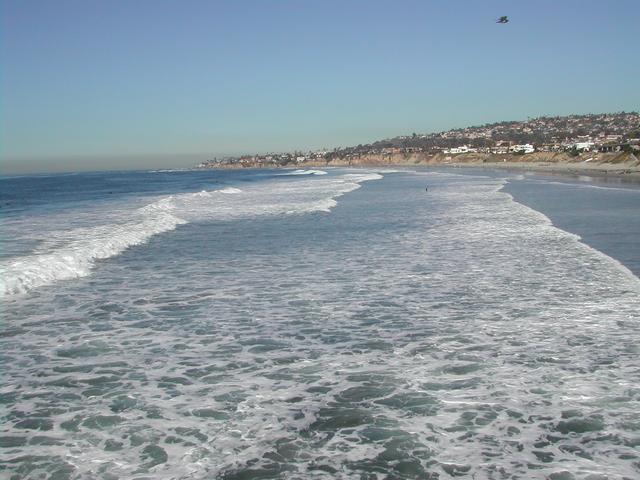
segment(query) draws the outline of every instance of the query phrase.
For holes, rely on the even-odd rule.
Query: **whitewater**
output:
[[[299,213],[315,211],[328,211],[335,203],[334,198],[358,187],[360,182],[380,178],[377,174],[345,174],[340,179],[311,184],[281,185],[266,192],[256,187],[239,202],[228,201],[224,194],[241,194],[242,190],[230,186],[217,190],[164,196],[140,208],[132,209],[130,205],[107,205],[101,210],[93,209],[89,212],[73,212],[74,217],[70,219],[68,213],[37,218],[36,223],[30,216],[4,226],[10,230],[20,230],[35,229],[47,235],[46,247],[41,246],[31,255],[12,258],[0,266],[2,277],[0,285],[0,295],[22,293],[36,287],[56,281],[88,275],[95,261],[115,256],[127,248],[145,242],[154,235],[172,230],[180,225],[191,221],[248,217],[256,215],[269,215]],[[51,229],[48,225],[69,225],[80,221],[81,217],[87,217],[88,222],[105,219],[109,223],[61,230]],[[315,174],[319,172],[297,170],[290,175]],[[175,172],[171,170],[153,173]]]
[[[549,217],[516,201],[507,188],[527,179],[429,172],[330,169],[305,171],[205,172],[164,171],[25,180],[14,192],[34,192],[4,217],[2,344],[4,380],[0,395],[3,422],[0,437],[0,466],[8,478],[131,479],[472,478],[633,479],[640,474],[640,280],[624,265],[552,223]],[[611,201],[637,202],[639,190],[597,189]],[[29,183],[55,185],[59,201]],[[586,190],[570,185],[566,195]]]

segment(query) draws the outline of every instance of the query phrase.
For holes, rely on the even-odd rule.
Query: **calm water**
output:
[[[636,273],[640,193],[638,188],[523,175],[347,170],[292,172],[281,171],[105,173],[2,179],[3,238],[2,387],[1,476],[9,478],[155,479],[474,478],[632,479],[640,476],[640,283]]]

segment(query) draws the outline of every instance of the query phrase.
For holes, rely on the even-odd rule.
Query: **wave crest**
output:
[[[55,282],[89,275],[97,260],[106,259],[117,255],[130,247],[146,243],[152,236],[173,230],[179,225],[196,221],[240,219],[258,216],[300,214],[312,212],[329,212],[337,203],[335,198],[359,188],[361,182],[382,178],[380,175],[363,173],[329,177],[318,180],[305,180],[281,184],[256,184],[245,191],[237,188],[229,187],[217,190],[169,195],[139,208],[125,207],[115,211],[106,207],[90,214],[90,226],[49,232],[45,248],[40,248],[28,255],[10,258],[1,264],[0,296],[24,293],[34,288]],[[44,219],[50,224],[68,224],[68,219],[50,218]],[[33,224],[26,218],[22,230],[33,231]],[[79,215],[87,216],[87,212],[78,211]],[[242,202],[238,201],[238,194],[242,194]],[[98,224],[106,219],[108,223]]]
[[[287,173],[281,174],[282,176],[301,175],[326,175],[327,173],[326,171],[309,169],[309,170],[302,169],[298,169]]]

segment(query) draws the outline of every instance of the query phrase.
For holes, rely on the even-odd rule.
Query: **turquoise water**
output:
[[[9,203],[4,219],[2,354],[4,367],[0,450],[3,472],[8,478],[261,478],[636,478],[639,472],[640,418],[639,279],[618,261],[553,225],[547,216],[520,203],[564,189],[566,199],[581,204],[573,189],[540,179],[427,172],[331,169],[324,172],[149,172],[37,178],[3,180]],[[623,201],[640,202],[639,191],[631,189]],[[620,202],[617,191],[606,192],[611,203]]]

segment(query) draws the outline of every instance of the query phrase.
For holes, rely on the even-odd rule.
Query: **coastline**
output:
[[[443,154],[428,155],[424,154],[402,155],[396,155],[385,158],[368,156],[346,162],[342,159],[328,163],[327,167],[339,163],[351,166],[359,165],[380,166],[384,164],[388,166],[425,166],[459,168],[502,169],[517,171],[527,171],[552,174],[581,175],[622,178],[640,181],[640,160],[632,153],[596,153],[584,152],[577,156],[571,156],[566,153],[557,153],[538,152],[524,155],[504,154],[484,154],[472,153],[447,156]],[[387,164],[384,160],[390,160]]]
[[[554,153],[538,152],[526,155],[468,154],[461,154],[449,156],[440,153],[432,155],[419,152],[410,154],[376,155],[366,155],[318,161],[310,161],[294,164],[281,165],[255,162],[224,164],[207,168],[222,169],[267,168],[298,168],[357,167],[437,167],[460,168],[497,169],[578,176],[585,175],[596,177],[618,178],[634,182],[640,182],[640,159],[632,153],[621,152],[615,153],[592,153],[586,152],[574,157],[564,153]]]
[[[572,164],[557,164],[553,165],[538,163],[522,163],[510,162],[507,163],[465,164],[443,164],[434,166],[453,168],[464,168],[484,170],[503,170],[513,172],[526,172],[544,175],[557,175],[566,176],[574,178],[579,177],[585,177],[598,178],[602,180],[613,180],[619,182],[640,184],[640,169],[618,168],[611,168],[611,166],[596,165],[590,166],[580,166]]]
[[[559,162],[554,164],[543,162],[519,162],[509,161],[507,162],[481,163],[465,163],[441,164],[438,166],[448,166],[456,168],[467,167],[471,168],[492,169],[501,169],[515,171],[525,171],[550,174],[559,174],[577,176],[585,175],[597,177],[614,177],[636,182],[640,182],[640,167],[626,164],[603,164],[575,163]]]

